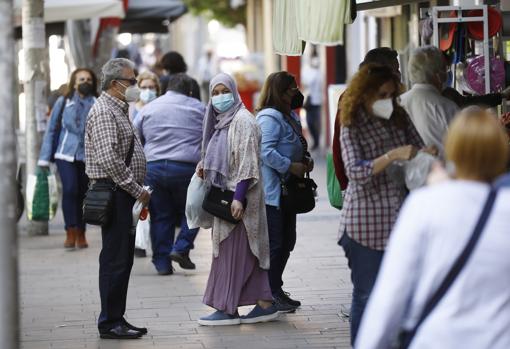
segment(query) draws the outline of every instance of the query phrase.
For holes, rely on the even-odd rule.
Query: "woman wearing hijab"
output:
[[[272,302],[272,297],[268,279],[269,259],[269,243],[259,157],[261,137],[260,130],[253,115],[246,109],[240,98],[235,81],[229,75],[221,73],[212,79],[209,90],[210,98],[204,120],[202,159],[197,168],[197,174],[213,186],[234,191],[234,199],[231,205],[232,216],[240,221],[235,225],[215,216],[212,229],[213,251],[213,260],[203,302],[217,310],[215,312],[198,320],[199,324],[212,326],[269,321],[277,317],[278,313]],[[236,308],[243,305],[256,305],[248,315],[240,317]]]

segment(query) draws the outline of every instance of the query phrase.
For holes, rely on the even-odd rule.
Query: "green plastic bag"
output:
[[[326,158],[327,160],[327,188],[330,205],[340,210],[342,209],[343,203],[343,198],[342,193],[339,182],[335,174],[335,170],[334,165],[332,154],[328,153]]]
[[[27,179],[27,215],[29,220],[38,221],[50,221],[55,215],[58,204],[58,190],[55,175],[49,171],[44,169],[38,168],[35,175],[29,175]]]

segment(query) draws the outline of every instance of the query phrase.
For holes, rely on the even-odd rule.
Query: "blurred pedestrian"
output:
[[[323,98],[323,83],[322,74],[320,70],[320,62],[319,57],[315,56],[311,58],[309,67],[303,71],[302,80],[303,85],[307,88],[308,94],[304,106],[306,113],[307,124],[313,141],[313,146],[311,150],[315,150],[320,144],[321,122],[321,109]]]
[[[162,56],[160,63],[166,73],[166,74],[160,77],[161,91],[166,92],[169,79],[174,74],[187,72],[187,65],[182,55],[175,51],[171,51]],[[191,79],[193,80],[192,92],[191,96],[201,101],[200,92],[200,87],[195,79]]]
[[[406,113],[397,103],[401,86],[399,77],[391,67],[372,64],[366,64],[358,71],[345,91],[341,103],[341,132],[340,139],[346,174],[349,179],[340,218],[340,244],[343,248],[349,263],[353,285],[351,313],[351,342],[354,343],[361,318],[367,301],[376,278],[388,237],[406,193],[405,184],[394,179],[389,170],[398,161],[404,161],[413,158],[418,150],[423,147],[423,142]]]
[[[489,192],[491,182],[505,171],[509,156],[508,137],[494,116],[479,108],[473,107],[463,110],[450,126],[445,144],[446,159],[454,165],[454,180],[447,180],[413,192],[406,202],[394,227],[378,278],[365,313],[356,344],[356,348],[391,348],[400,331],[412,330],[429,302],[471,238]],[[500,188],[484,229],[468,260],[444,295],[422,323],[411,342],[410,348],[510,348],[510,285],[508,252],[510,248],[507,219],[510,215],[510,189]]]
[[[269,75],[265,82],[260,95],[258,108],[257,121],[261,128],[262,136],[261,151],[267,221],[270,243],[270,255],[271,261],[269,275],[271,290],[275,305],[279,311],[293,311],[301,305],[300,301],[292,299],[289,294],[282,289],[284,283],[282,277],[290,255],[294,248],[296,241],[296,213],[281,204],[282,182],[288,180],[290,176],[303,177],[305,173],[313,170],[313,162],[308,154],[306,141],[302,135],[299,117],[293,110],[302,107],[304,97],[298,88],[294,77],[287,72],[282,71]]]
[[[131,233],[132,225],[132,209],[137,198],[145,207],[150,199],[150,194],[142,187],[146,171],[146,161],[143,149],[128,115],[128,103],[136,101],[140,94],[135,76],[133,62],[123,58],[116,58],[108,61],[102,68],[102,93],[88,115],[85,137],[86,171],[91,181],[102,181],[116,186],[114,193],[114,206],[112,210],[109,225],[101,227],[102,248],[99,260],[99,288],[101,300],[101,311],[98,318],[98,327],[101,339],[128,339],[137,338],[147,333],[147,329],[135,327],[127,322],[124,317],[129,279],[133,263],[135,236]]]
[[[269,248],[264,199],[263,184],[261,180],[260,146],[261,134],[254,117],[245,107],[240,98],[235,81],[231,76],[222,73],[212,78],[210,86],[210,100],[205,114],[202,153],[202,160],[197,168],[197,174],[215,187],[234,191],[231,212],[233,218],[240,221],[236,225],[215,216],[212,229],[213,255],[211,269],[203,302],[217,310],[213,314],[199,318],[198,324],[211,326],[270,321],[278,316],[277,308],[273,307],[267,272],[270,263]],[[242,305],[256,305],[248,315],[240,317],[237,308]]]
[[[211,79],[217,74],[217,68],[213,56],[213,49],[207,49],[204,54],[200,59],[198,63],[198,76],[202,93],[202,98],[205,103],[208,103],[209,99],[209,87]]]
[[[446,86],[447,80],[447,71],[446,62],[441,51],[437,48],[433,46],[425,46],[415,49],[412,53],[409,62],[409,76],[412,84],[412,88],[401,96],[401,105],[405,108],[418,132],[422,138],[426,145],[433,145],[437,147],[441,156],[443,153],[443,146],[442,141],[450,122],[459,109],[457,105],[452,101],[442,96],[441,93]]]
[[[145,71],[137,76],[137,85],[140,90],[140,96],[138,100],[134,103],[130,105],[129,112],[130,118],[134,123],[139,112],[144,106],[152,101],[161,95],[161,91],[158,77],[153,73],[149,71]]]
[[[88,186],[88,180],[85,170],[85,158],[84,139],[87,116],[97,97],[97,78],[91,69],[79,68],[72,72],[66,91],[56,101],[53,107],[49,123],[45,133],[39,157],[38,165],[42,167],[48,167],[51,161],[55,161],[62,183],[62,207],[66,233],[65,248],[86,248],[88,245],[85,234],[86,230],[86,225],[83,220],[82,206],[84,197]]]
[[[153,190],[149,207],[150,215],[151,237],[153,254],[152,261],[159,275],[168,275],[173,273],[171,260],[178,262],[183,269],[195,269],[195,265],[188,256],[199,229],[189,229],[184,214],[186,203],[187,188],[199,162],[202,139],[202,126],[205,110],[204,104],[191,96],[193,83],[192,79],[184,73],[173,74],[169,81],[166,94],[141,109],[134,123],[139,132],[147,160],[147,171],[146,182]],[[174,244],[176,225],[182,228]]]

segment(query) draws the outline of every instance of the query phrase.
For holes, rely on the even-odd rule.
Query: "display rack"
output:
[[[474,5],[472,6],[437,6],[432,8],[431,15],[433,23],[433,33],[432,42],[434,46],[439,47],[440,38],[439,37],[439,24],[458,23],[479,22],[483,22],[483,51],[484,59],[485,81],[485,93],[491,93],[490,78],[489,36],[488,27],[488,5]],[[482,10],[483,12],[482,16],[472,17],[463,16],[463,11],[469,11],[471,10]],[[451,13],[452,11],[456,11],[458,17],[440,17],[440,14],[446,12]]]

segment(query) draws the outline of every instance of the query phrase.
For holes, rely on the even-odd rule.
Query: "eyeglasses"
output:
[[[133,86],[137,84],[137,79],[135,78],[118,78],[114,80],[127,81],[128,81],[131,86]]]

